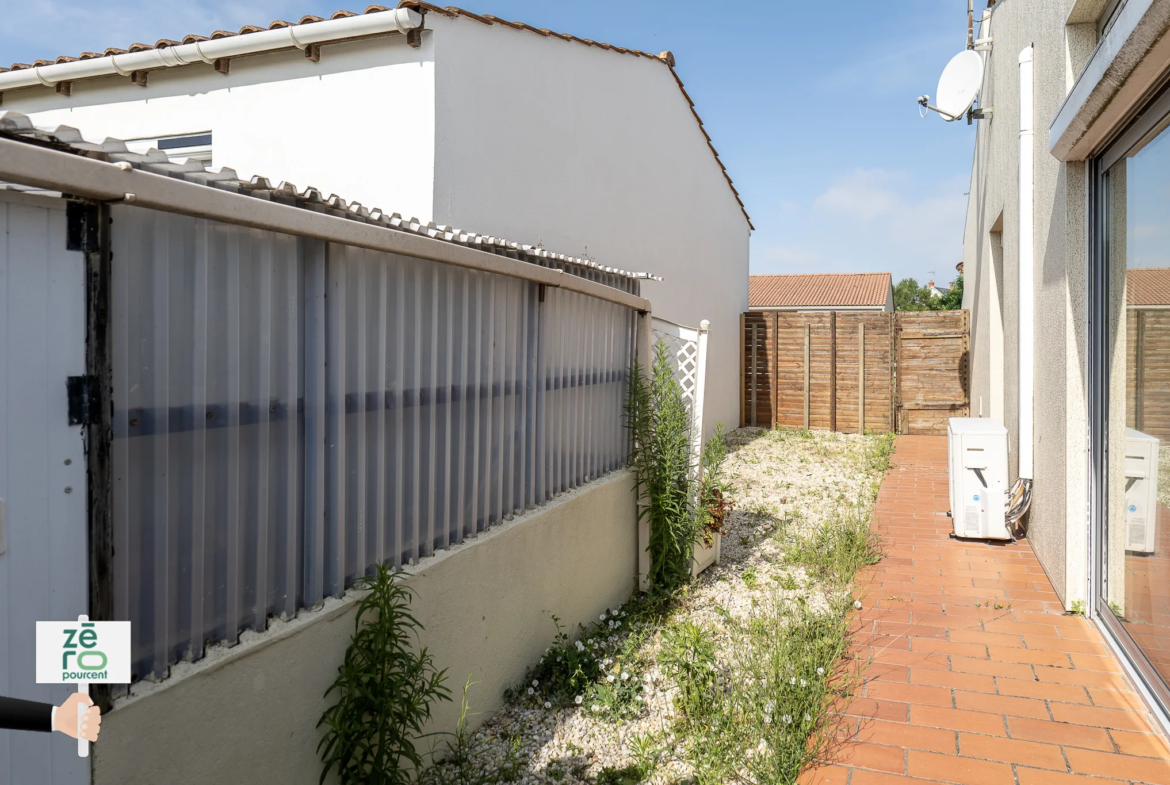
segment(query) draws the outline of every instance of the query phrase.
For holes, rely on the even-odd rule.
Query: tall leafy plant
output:
[[[451,700],[450,690],[445,686],[445,670],[437,671],[426,648],[415,651],[413,645],[422,626],[408,611],[412,592],[398,581],[402,573],[378,564],[375,574],[360,579],[354,586],[370,590],[358,605],[354,633],[337,676],[325,695],[337,694],[337,701],[325,711],[318,724],[328,728],[318,748],[325,766],[319,780],[323,783],[333,769],[342,784],[408,785],[424,762],[414,743],[424,737],[423,728],[431,716],[431,705],[438,700]]]
[[[626,423],[633,438],[631,463],[635,476],[635,490],[643,500],[638,520],[648,519],[650,526],[650,584],[655,591],[670,592],[690,579],[697,523],[693,508],[692,477],[689,452],[691,413],[676,377],[665,345],[660,341],[655,345],[653,365],[648,379],[638,363],[633,365],[626,409]]]

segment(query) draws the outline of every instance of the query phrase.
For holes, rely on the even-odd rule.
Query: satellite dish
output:
[[[961,118],[977,99],[981,88],[984,67],[982,57],[974,50],[964,50],[952,58],[945,68],[940,78],[936,95],[937,109],[949,122]]]

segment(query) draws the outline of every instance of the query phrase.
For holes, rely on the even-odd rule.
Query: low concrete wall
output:
[[[601,610],[624,603],[634,588],[636,557],[636,513],[631,474],[623,471],[608,476],[412,567],[408,583],[417,594],[411,610],[427,630],[420,636],[440,668],[446,668],[455,701],[434,706],[433,731],[453,731],[459,715],[459,693],[468,675],[477,682],[468,697],[480,723],[502,704],[502,690],[518,681],[549,644],[556,631],[548,614],[555,613],[572,627],[596,618]],[[336,674],[353,631],[356,598],[349,594],[287,623],[274,622],[266,633],[245,635],[234,648],[215,647],[198,663],[177,666],[169,679],[156,685],[140,685],[104,719],[100,739],[93,749],[94,785],[106,784],[243,782],[317,785],[321,767],[316,749],[322,733],[315,725],[328,704],[323,695]]]

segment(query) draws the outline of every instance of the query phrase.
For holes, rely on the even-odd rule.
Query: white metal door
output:
[[[59,704],[72,692],[67,686],[35,684],[35,621],[72,619],[87,611],[87,480],[81,426],[68,426],[66,377],[85,374],[85,266],[83,252],[68,250],[65,200],[0,191],[0,528],[0,618],[0,695]],[[88,782],[88,759],[78,758],[76,742],[64,735],[0,730],[0,783],[70,785]]]

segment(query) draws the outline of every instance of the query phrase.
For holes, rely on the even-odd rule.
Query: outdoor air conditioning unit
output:
[[[948,443],[951,511],[955,536],[965,538],[996,539],[1012,539],[1006,523],[1007,505],[1007,466],[1008,446],[1007,431],[1004,426],[988,418],[951,418],[948,422]]]
[[[1156,437],[1126,427],[1125,458],[1126,485],[1125,490],[1125,550],[1143,553],[1154,553],[1158,503],[1157,498],[1160,441]]]

